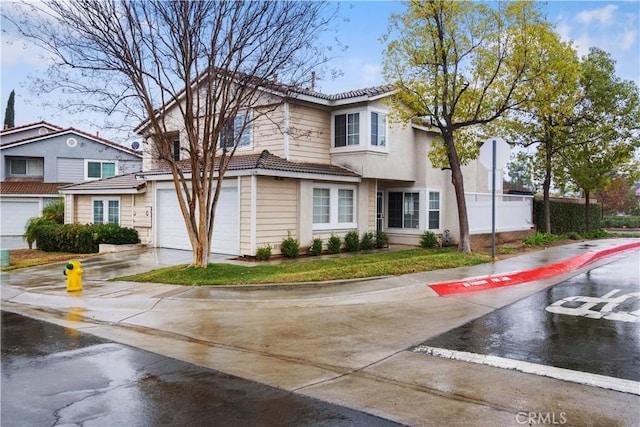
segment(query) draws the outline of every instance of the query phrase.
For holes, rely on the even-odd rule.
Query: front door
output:
[[[376,232],[380,232],[384,231],[384,224],[383,217],[384,219],[383,210],[383,193],[381,192],[377,192],[376,215]]]

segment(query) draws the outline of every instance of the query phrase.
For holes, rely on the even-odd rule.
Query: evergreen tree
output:
[[[10,94],[5,112],[4,124],[4,128],[11,128],[15,127],[15,111],[14,107],[15,99],[15,92],[13,89]]]

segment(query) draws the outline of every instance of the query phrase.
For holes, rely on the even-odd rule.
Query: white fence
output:
[[[533,196],[496,194],[496,232],[501,232],[527,230],[533,228]],[[489,193],[465,193],[469,222],[470,234],[483,234],[492,232],[492,195]]]

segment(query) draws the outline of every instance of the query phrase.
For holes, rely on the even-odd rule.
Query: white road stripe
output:
[[[417,346],[412,352],[424,353],[435,356],[506,369],[511,369],[526,373],[548,377],[621,392],[640,395],[640,382],[629,380],[610,377],[597,374],[576,371],[568,369],[542,365],[500,357],[432,347],[428,346]]]

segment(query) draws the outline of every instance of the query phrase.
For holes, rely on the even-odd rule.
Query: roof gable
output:
[[[72,137],[73,136],[83,138],[102,145],[107,146],[134,156],[138,158],[142,158],[142,153],[103,138],[72,128],[63,129],[59,128],[57,130],[41,135],[33,136],[22,139],[1,143],[0,150],[4,150],[10,148],[33,143],[47,141],[57,137],[66,136]]]

